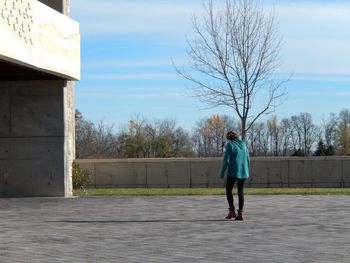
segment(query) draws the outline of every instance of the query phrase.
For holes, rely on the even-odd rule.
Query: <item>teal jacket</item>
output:
[[[228,168],[227,174],[228,176],[240,179],[247,179],[249,176],[249,169],[250,163],[249,154],[245,142],[239,139],[229,140],[227,144],[220,176],[221,178],[224,177],[226,169]]]

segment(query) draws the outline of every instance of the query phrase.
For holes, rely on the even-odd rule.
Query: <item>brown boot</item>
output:
[[[237,210],[238,213],[236,217],[235,216],[235,220],[239,221],[243,221],[243,217],[242,213],[243,215],[243,210]]]
[[[235,211],[234,208],[229,208],[229,210],[228,215],[224,218],[227,219],[231,219],[236,217]]]

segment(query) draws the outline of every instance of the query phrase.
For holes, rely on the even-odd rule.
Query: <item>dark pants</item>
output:
[[[226,194],[229,207],[235,209],[234,207],[234,203],[233,199],[232,190],[235,183],[237,180],[237,189],[239,204],[239,210],[243,210],[244,204],[244,185],[245,179],[239,179],[228,176],[227,175],[226,188]]]

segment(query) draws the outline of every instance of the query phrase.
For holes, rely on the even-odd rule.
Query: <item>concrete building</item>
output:
[[[68,196],[72,195],[71,166],[75,156],[74,133],[74,96],[73,81],[80,79],[80,43],[79,24],[69,18],[69,0],[0,0],[0,128],[0,196],[4,197],[15,196]]]

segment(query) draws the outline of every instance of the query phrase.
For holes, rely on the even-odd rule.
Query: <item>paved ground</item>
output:
[[[158,262],[284,262],[350,262],[350,196],[246,196],[245,222],[226,221],[221,219],[226,215],[227,206],[223,196],[196,196],[194,197],[131,197],[71,198],[67,199],[51,198],[0,199],[0,262]]]

